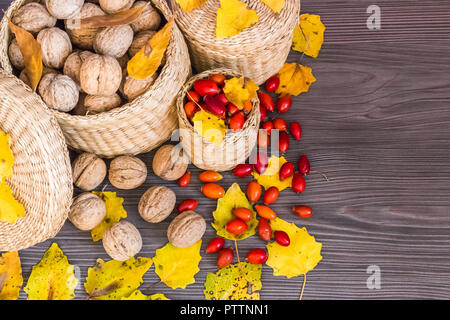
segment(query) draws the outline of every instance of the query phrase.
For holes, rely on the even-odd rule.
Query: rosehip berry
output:
[[[206,249],[206,252],[209,253],[215,253],[222,249],[225,243],[225,239],[220,237],[218,237],[213,239],[209,242],[209,243]]]

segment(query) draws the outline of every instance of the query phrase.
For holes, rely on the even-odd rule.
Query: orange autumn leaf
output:
[[[152,37],[144,47],[129,60],[127,67],[127,69],[129,76],[135,79],[142,80],[147,78],[153,75],[161,64],[163,58],[170,41],[174,20],[173,16],[165,26]]]
[[[86,18],[80,20],[81,27],[86,28],[92,28],[109,27],[128,24],[132,23],[138,19],[142,13],[146,6],[141,7],[133,8],[115,13],[106,15],[94,16]]]
[[[250,27],[258,22],[258,16],[255,10],[249,9],[247,8],[247,4],[241,1],[237,0],[220,0],[220,7],[217,11],[216,30],[216,37],[220,39],[230,37],[238,34],[245,29]]]
[[[35,90],[41,78],[43,69],[42,58],[42,53],[41,46],[31,33],[15,25],[10,21],[8,19],[8,24],[10,29],[15,35],[19,48],[24,60],[25,70],[27,76],[30,81],[32,90]]]
[[[285,94],[289,94],[297,96],[301,93],[308,91],[311,84],[316,81],[316,78],[313,76],[311,67],[304,66],[296,63],[285,63],[282,68],[279,72],[280,80],[280,84],[275,93],[283,95]]]
[[[326,28],[322,22],[319,15],[302,14],[299,18],[299,22],[295,28],[293,36],[292,49],[301,52],[305,54],[314,58],[318,56],[324,40],[324,33]]]
[[[285,1],[286,0],[260,0],[270,8],[272,9],[272,11],[276,13],[280,13],[284,5]]]
[[[190,12],[195,9],[202,5],[207,1],[205,0],[176,0],[176,1],[185,12]]]

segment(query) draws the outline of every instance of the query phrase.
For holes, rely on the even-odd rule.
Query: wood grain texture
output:
[[[326,184],[319,175],[308,176],[306,192],[299,197],[288,190],[282,192],[279,201],[273,206],[282,218],[304,225],[323,245],[323,259],[309,275],[303,299],[445,299],[450,297],[450,116],[450,6],[447,0],[425,1],[403,0],[399,1],[302,0],[302,11],[321,15],[327,28],[324,46],[317,60],[305,57],[302,62],[312,67],[318,81],[313,84],[309,93],[298,96],[287,116],[300,122],[304,132],[302,142],[294,142],[286,158],[294,162],[302,152],[309,156],[313,169],[325,171],[332,180]],[[124,198],[130,221],[138,227],[145,239],[141,255],[153,257],[155,250],[166,243],[166,230],[175,213],[164,222],[155,225],[144,222],[137,213],[138,200],[145,190],[154,184],[164,184],[174,189],[179,201],[188,198],[200,199],[199,211],[209,222],[216,203],[201,196],[197,169],[190,167],[194,177],[190,186],[183,191],[173,183],[165,183],[153,174],[149,175],[145,185],[133,191],[117,191]],[[92,243],[89,233],[78,231],[68,221],[56,238],[20,252],[25,279],[53,240],[59,243],[72,264],[79,266],[82,280],[97,258],[108,259],[100,243]],[[272,276],[272,270],[264,265],[262,299],[298,299],[302,278],[286,279]],[[215,256],[205,254],[200,264],[201,271],[196,277],[197,281],[186,290],[171,290],[161,283],[152,292],[162,292],[172,299],[203,299],[203,283],[208,272],[215,272]],[[382,30],[371,31],[366,28],[367,6],[377,3],[381,8]],[[369,290],[366,286],[368,265],[378,265],[381,269],[381,290]],[[307,220],[298,220],[289,212],[292,204],[308,204],[314,208],[315,215]],[[264,244],[254,237],[239,243],[242,259],[250,248]],[[144,288],[159,280],[152,268],[145,276]],[[153,153],[139,156],[147,163],[150,173]],[[228,172],[221,184],[227,188],[234,180]],[[209,226],[202,248],[215,234]],[[77,299],[86,299],[81,285],[76,291]],[[288,61],[298,61],[301,55],[292,52]],[[248,180],[242,178],[239,185],[244,186]],[[1,0],[4,9],[9,1]]]

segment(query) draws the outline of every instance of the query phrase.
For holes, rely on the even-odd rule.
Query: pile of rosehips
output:
[[[246,102],[242,110],[237,107],[233,103],[229,102],[222,90],[225,84],[226,76],[221,74],[213,74],[207,79],[200,79],[195,81],[192,89],[186,95],[186,101],[184,107],[185,113],[192,125],[192,119],[197,112],[201,110],[204,110],[213,114],[223,120],[224,120],[228,128],[234,131],[240,131],[243,127],[248,115],[252,109],[252,104],[250,100]]]

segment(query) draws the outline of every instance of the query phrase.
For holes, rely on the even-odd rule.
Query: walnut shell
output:
[[[206,222],[202,216],[193,211],[184,211],[175,218],[170,224],[168,228],[167,234],[169,242],[173,245],[180,248],[185,248],[190,246],[194,244],[201,239],[206,230]]]
[[[42,98],[49,108],[55,109],[64,112],[68,112],[75,108],[78,102],[79,96],[79,90],[77,85],[69,76],[53,73],[47,73],[41,80],[38,87],[38,91]]]
[[[68,219],[80,230],[86,231],[91,230],[95,227],[102,222],[106,215],[106,207],[104,201],[96,195],[90,192],[86,192],[81,194],[74,199],[72,204],[68,215]]]
[[[55,17],[51,16],[44,5],[35,2],[31,2],[19,8],[14,15],[11,21],[16,25],[32,33],[37,33],[43,29],[46,28],[54,27],[56,23],[57,19]]]
[[[147,44],[150,39],[156,34],[156,31],[148,30],[144,31],[142,31],[135,35],[135,36],[128,51],[129,56],[132,57],[143,47]],[[151,52],[151,48],[149,48],[149,53]]]
[[[105,250],[108,255],[113,259],[119,261],[125,261],[134,256],[141,250],[142,246],[142,238],[139,231],[134,225],[127,221],[123,220],[116,223],[109,229],[104,232],[102,241]]]
[[[37,41],[40,43],[42,51],[42,60],[45,66],[52,68],[58,69],[62,68],[64,64],[66,59],[72,51],[72,45],[69,37],[66,32],[56,27],[47,28],[40,31],[37,36]]]
[[[179,179],[186,171],[188,166],[188,160],[185,154],[182,149],[177,148],[173,145],[167,144],[160,147],[154,156],[152,164],[153,170],[155,174],[163,179],[170,181]]]
[[[114,94],[109,96],[91,95],[87,95],[84,100],[84,107],[86,108],[87,114],[96,114],[109,111],[120,106],[121,104],[121,99],[118,94],[114,93]]]
[[[83,91],[91,95],[112,95],[119,89],[122,76],[122,70],[118,62],[115,58],[108,56],[102,56],[97,54],[93,54],[88,57],[85,60],[82,64],[80,71],[80,84]]]
[[[126,69],[129,59],[130,59],[128,53],[125,54],[121,57],[117,58],[117,60],[122,69]]]
[[[144,183],[147,177],[147,168],[144,162],[137,157],[129,156],[119,156],[111,161],[110,165],[109,174],[109,180],[112,185],[117,188],[127,190],[134,189],[138,187]]]
[[[17,42],[17,39],[14,38],[11,42],[8,48],[8,54],[11,64],[16,68],[20,70],[24,69],[25,68],[24,61],[23,57]]]
[[[176,196],[174,192],[170,189],[164,186],[153,186],[144,193],[140,199],[138,206],[138,210],[141,217],[146,221],[152,223],[158,223],[163,221],[170,215],[174,208],[176,203]]]
[[[161,18],[158,12],[149,2],[145,1],[136,1],[132,7],[134,8],[146,6],[138,19],[131,24],[131,26],[135,32],[146,30],[157,30],[161,22]]]
[[[88,112],[84,104],[84,100],[87,95],[85,93],[81,92],[80,91],[79,99],[77,104],[73,110],[70,112],[74,115],[78,115],[83,116],[87,115]]]
[[[100,54],[108,55],[117,58],[121,57],[126,54],[133,40],[134,34],[132,28],[128,25],[120,25],[117,26],[105,28],[101,31],[97,33],[93,46],[95,51]]]
[[[122,82],[119,90],[122,94],[127,100],[131,101],[148,91],[158,77],[158,72],[149,77],[143,80],[135,79],[129,76],[124,72],[125,74],[122,80]]]
[[[80,19],[88,18],[89,17],[105,15],[105,13],[98,5],[91,3],[85,3],[82,8],[79,14],[74,18],[65,20],[65,27],[68,34],[73,44],[83,49],[93,49],[93,46],[95,38],[98,33],[103,28],[87,27],[81,27],[79,23]]]
[[[22,70],[19,76],[20,79],[26,84],[31,87],[31,83],[29,79],[25,69],[23,70]],[[57,70],[50,68],[44,66],[43,68],[42,75],[41,79],[42,78],[47,74],[50,73],[59,74],[59,72]]]
[[[105,162],[100,158],[96,155],[91,153],[81,153],[75,160],[72,165],[72,171],[74,184],[81,189],[85,191],[89,191],[95,189],[99,185],[100,185],[106,176],[107,168]]]
[[[73,80],[79,85],[80,85],[80,72],[81,66],[84,60],[93,53],[89,51],[75,51],[68,56],[64,64],[63,73],[68,76]]]
[[[77,15],[80,11],[84,3],[84,0],[63,0],[65,1],[57,0],[45,0],[46,6],[51,15],[59,19],[68,19],[73,17]]]
[[[134,2],[134,0],[99,0],[99,3],[102,9],[109,14],[114,13],[125,10],[130,9]]]

